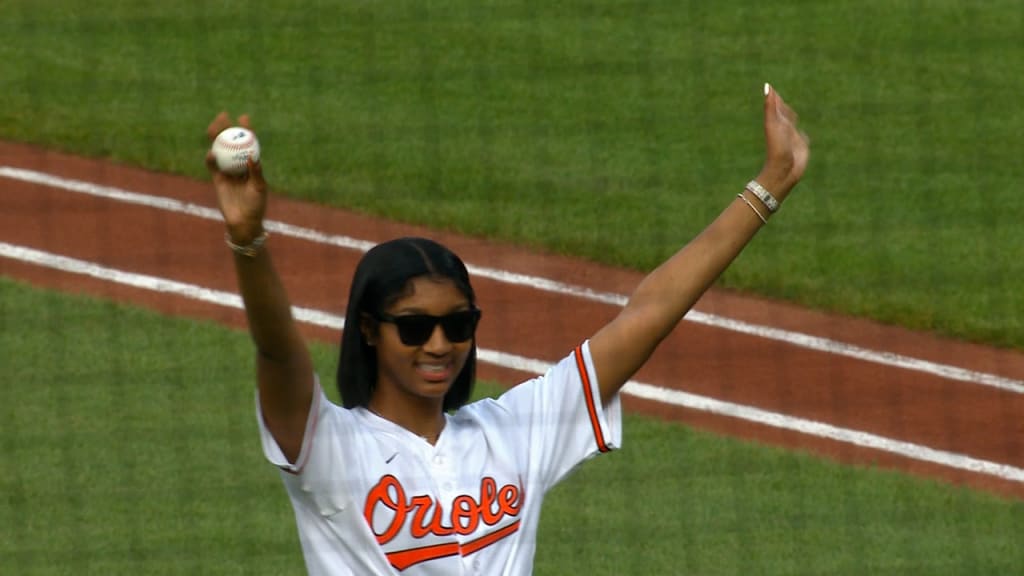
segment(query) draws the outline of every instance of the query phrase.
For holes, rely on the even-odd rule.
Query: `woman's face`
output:
[[[388,399],[435,400],[440,404],[465,365],[473,344],[473,338],[452,342],[439,322],[429,330],[429,337],[415,338],[416,326],[405,327],[405,343],[401,335],[403,321],[412,316],[426,315],[440,317],[471,310],[470,302],[451,280],[420,276],[410,280],[411,294],[401,298],[386,310],[386,319],[378,322],[376,335],[364,329],[364,333],[376,348],[378,367],[378,379],[376,391]],[[410,335],[415,340],[426,338],[425,343],[408,342]],[[420,333],[425,335],[420,318]]]

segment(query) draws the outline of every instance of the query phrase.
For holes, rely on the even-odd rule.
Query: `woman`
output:
[[[309,574],[531,574],[540,509],[545,493],[581,461],[621,444],[619,391],[718,276],[730,264],[802,177],[809,157],[807,138],[797,129],[797,116],[767,84],[764,102],[766,154],[762,171],[703,232],[642,281],[619,315],[542,376],[516,386],[498,398],[467,404],[475,373],[475,329],[481,316],[465,265],[452,251],[428,239],[404,237],[370,249],[358,265],[350,294],[337,377],[343,407],[328,402],[319,385],[306,347],[290,314],[290,304],[270,257],[263,228],[267,191],[260,165],[250,162],[247,176],[231,177],[218,171],[212,155],[206,157],[227,231],[251,333],[258,351],[258,417],[265,456],[279,468],[293,507]],[[233,121],[223,112],[207,128],[211,140]]]

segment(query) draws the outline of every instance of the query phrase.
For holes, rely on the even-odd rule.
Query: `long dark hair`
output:
[[[367,342],[360,327],[361,319],[365,316],[376,318],[395,302],[409,293],[411,279],[422,276],[449,279],[466,297],[472,307],[476,305],[475,295],[465,265],[457,255],[439,243],[425,238],[405,237],[382,243],[369,250],[359,262],[354,275],[347,307],[345,325],[341,338],[339,362],[337,372],[337,385],[344,407],[367,406],[377,382],[377,350]],[[445,411],[458,409],[469,400],[475,379],[476,343],[474,338],[467,362],[444,398],[443,407]]]

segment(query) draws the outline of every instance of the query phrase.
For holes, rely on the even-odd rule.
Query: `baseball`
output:
[[[236,175],[245,174],[248,168],[247,159],[251,157],[254,162],[258,162],[260,158],[260,150],[259,143],[252,131],[243,127],[231,127],[221,132],[215,139],[212,146],[212,150],[219,170],[227,174]]]

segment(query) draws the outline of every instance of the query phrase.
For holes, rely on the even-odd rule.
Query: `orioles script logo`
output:
[[[498,488],[494,478],[486,477],[481,481],[479,498],[466,494],[455,497],[449,511],[443,510],[440,502],[427,494],[408,497],[400,481],[392,475],[385,475],[370,491],[367,497],[364,516],[381,547],[393,541],[407,525],[410,537],[419,540],[430,535],[444,537],[456,535],[465,536],[475,533],[482,525],[489,527],[498,526],[505,518],[518,516],[522,504],[520,487],[510,484]],[[396,569],[401,570],[418,563],[452,555],[467,556],[517,531],[520,524],[517,520],[471,541],[460,543],[456,541],[386,553],[387,558]],[[382,531],[378,531],[373,516],[379,510],[383,511],[386,519]]]

